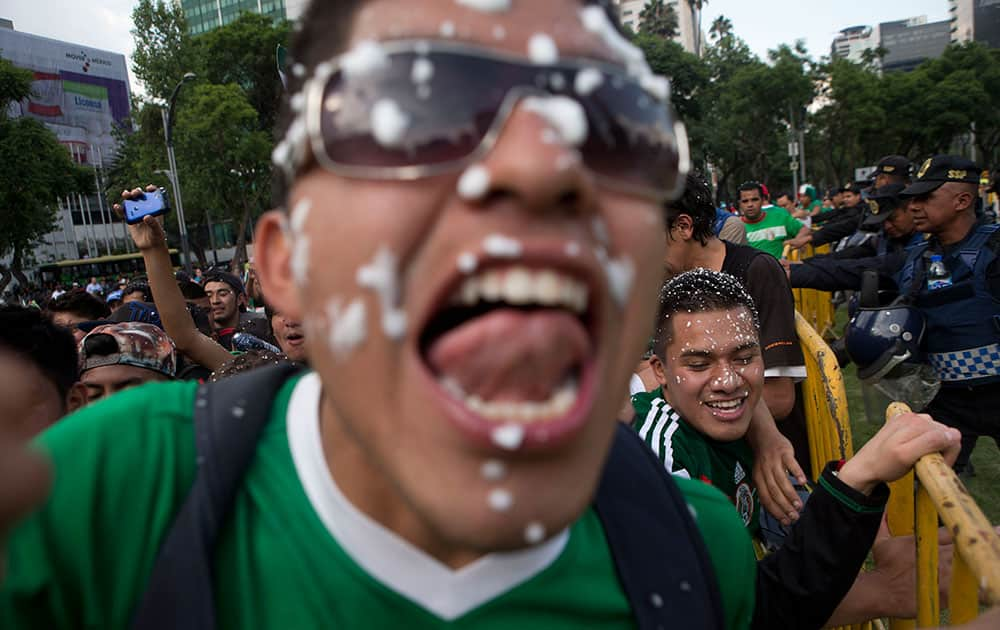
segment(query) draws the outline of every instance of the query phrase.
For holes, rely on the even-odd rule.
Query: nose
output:
[[[733,393],[743,385],[743,379],[740,373],[728,362],[718,364],[713,372],[710,387],[715,391],[725,393]]]
[[[536,97],[531,100],[522,99],[506,121],[493,148],[479,163],[489,172],[489,185],[486,193],[478,199],[479,203],[496,202],[500,200],[515,200],[528,209],[538,212],[576,214],[592,210],[596,199],[596,185],[592,175],[583,165],[580,153],[565,137],[579,141],[580,126],[586,122],[581,106],[574,100],[562,96],[560,101],[552,101],[553,97]],[[571,114],[570,120],[559,121],[551,118],[545,108],[554,103],[560,105],[551,109],[551,113]]]

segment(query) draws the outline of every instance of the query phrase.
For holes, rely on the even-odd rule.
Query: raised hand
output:
[[[166,248],[166,236],[160,217],[146,216],[141,223],[127,224],[128,232],[139,251],[160,248]],[[142,189],[136,188],[131,190],[122,191],[122,201],[140,198],[145,193]],[[124,207],[120,204],[114,204],[113,209],[119,217],[124,217]],[[157,187],[151,184],[146,187],[145,192],[155,192]]]

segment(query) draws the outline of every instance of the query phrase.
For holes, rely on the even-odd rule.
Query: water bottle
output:
[[[944,263],[941,255],[932,255],[930,264],[927,273],[927,289],[931,291],[943,289],[952,286],[952,280],[951,275]]]

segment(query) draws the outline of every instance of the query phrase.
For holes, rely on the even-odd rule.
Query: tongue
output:
[[[448,378],[458,383],[467,395],[475,395],[485,401],[543,401],[548,399],[565,378],[581,365],[590,352],[591,346],[587,332],[577,318],[561,310],[520,311],[515,309],[498,309],[473,319],[445,333],[433,342],[426,353],[429,364],[439,376]]]

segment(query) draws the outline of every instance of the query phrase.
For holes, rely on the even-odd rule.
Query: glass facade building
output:
[[[181,5],[188,23],[190,34],[196,35],[209,31],[232,22],[241,14],[247,12],[258,13],[269,16],[276,20],[286,19],[285,0],[182,0]]]

